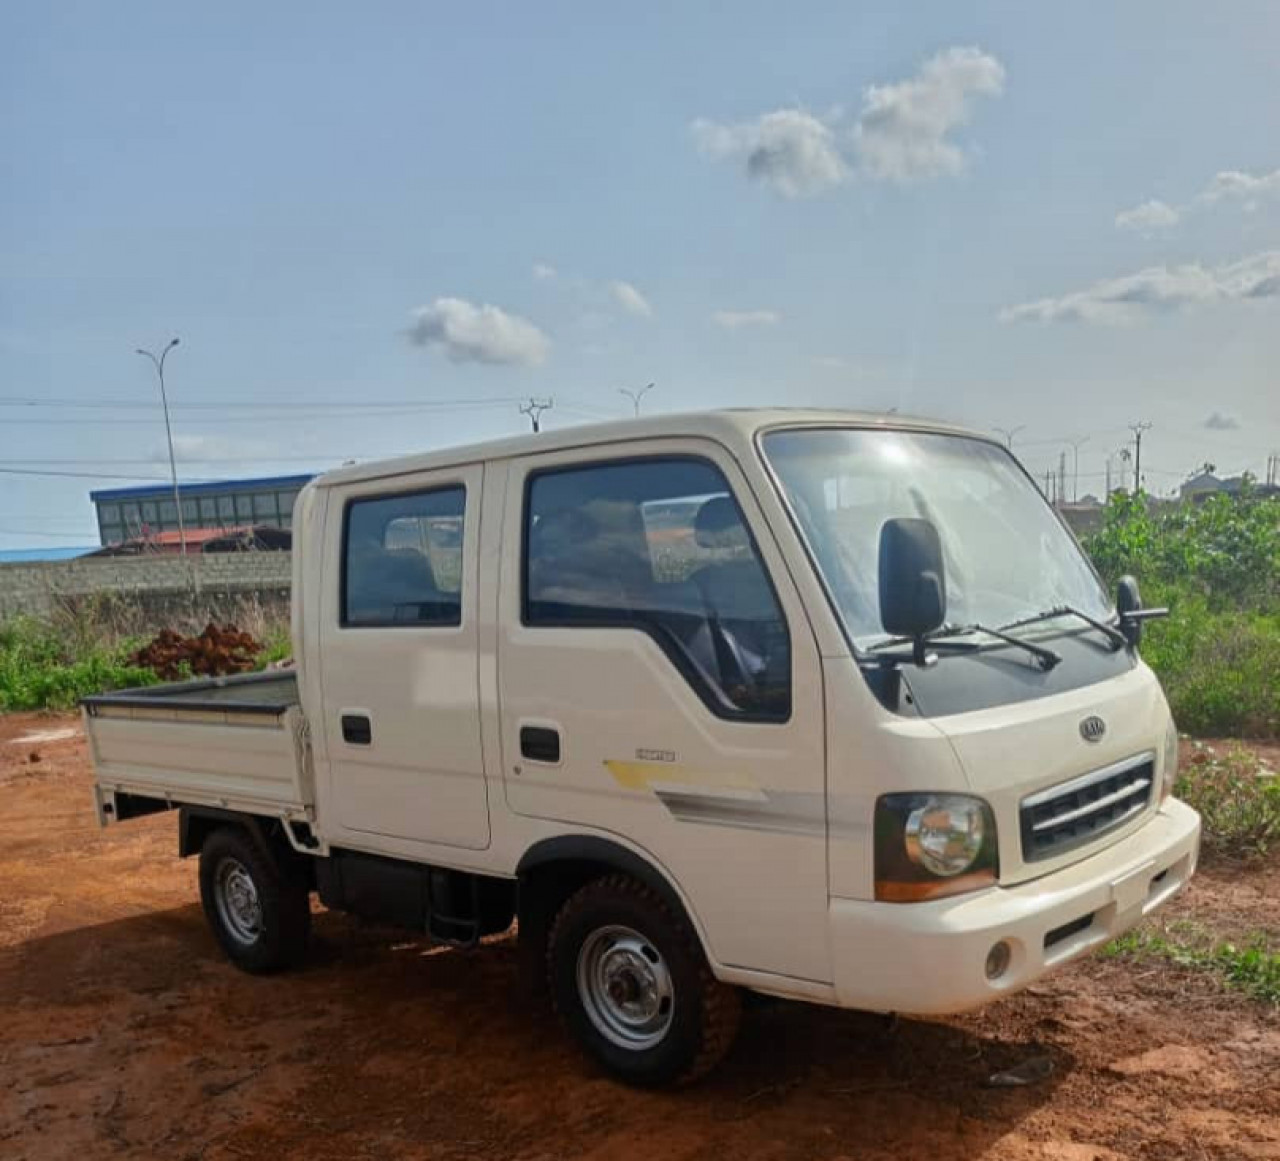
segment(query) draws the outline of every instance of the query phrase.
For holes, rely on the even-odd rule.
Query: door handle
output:
[[[558,763],[561,757],[561,741],[559,731],[552,727],[524,726],[520,728],[520,751],[523,758],[534,761],[551,764]]]
[[[348,743],[359,745],[370,745],[372,740],[372,730],[370,717],[362,714],[342,714],[341,719],[341,727],[343,740]]]

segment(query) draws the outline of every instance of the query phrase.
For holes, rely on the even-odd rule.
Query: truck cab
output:
[[[682,415],[599,425],[336,470],[305,487],[294,514],[293,672],[91,697],[85,705],[103,823],[174,806],[181,811],[180,853],[201,855],[204,907],[223,946],[241,966],[264,971],[295,962],[305,941],[308,897],[466,945],[518,922],[522,963],[544,981],[571,1032],[607,1070],[640,1084],[688,1078],[708,1069],[731,1043],[742,988],[845,1007],[923,1014],[957,1012],[1003,996],[1119,934],[1176,893],[1194,872],[1200,820],[1172,795],[1178,741],[1160,685],[1138,652],[1144,610],[1131,584],[1114,603],[1066,526],[1006,448],[976,432],[892,415],[774,410]]]

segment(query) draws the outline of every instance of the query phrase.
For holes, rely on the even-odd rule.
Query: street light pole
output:
[[[636,391],[628,388],[618,388],[619,392],[631,399],[636,417],[640,415],[641,400],[647,392],[653,389],[655,383],[651,382]]]
[[[1078,466],[1079,449],[1084,444],[1088,442],[1089,436],[1085,436],[1065,441],[1073,448],[1073,468],[1072,501],[1077,503],[1078,499],[1078,483],[1079,479]]]
[[[1021,425],[1011,428],[993,427],[993,430],[1003,436],[1005,440],[1007,448],[1012,449],[1014,439],[1016,435],[1025,429],[1025,425]]]
[[[164,376],[164,363],[169,352],[180,343],[176,336],[163,349],[158,357],[151,351],[139,348],[136,353],[149,359],[155,367],[158,376],[165,423],[173,493],[180,537],[180,551],[182,556],[187,556],[187,546],[173,440]]]

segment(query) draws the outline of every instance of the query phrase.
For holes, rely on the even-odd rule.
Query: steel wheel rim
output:
[[[262,906],[254,880],[246,867],[237,858],[225,857],[218,865],[215,877],[214,892],[219,917],[224,927],[235,940],[246,947],[257,943],[262,931]]]
[[[652,942],[630,927],[612,925],[594,930],[583,943],[578,955],[576,977],[579,996],[586,1014],[597,1031],[614,1045],[633,1051],[649,1048],[659,1043],[668,1034],[674,1015],[674,985],[665,961]]]

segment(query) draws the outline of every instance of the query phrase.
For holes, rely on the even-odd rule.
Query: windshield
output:
[[[764,455],[778,477],[851,640],[862,649],[888,638],[879,616],[878,555],[881,527],[892,517],[921,517],[932,521],[939,533],[945,559],[948,624],[998,626],[1066,604],[1100,620],[1111,616],[1111,605],[1095,573],[1042,496],[1007,451],[991,443],[962,436],[862,429],[797,429],[772,432],[763,437]]]

